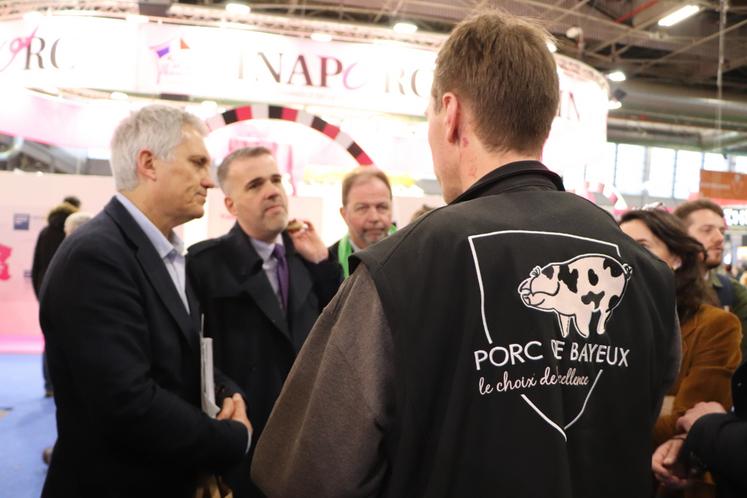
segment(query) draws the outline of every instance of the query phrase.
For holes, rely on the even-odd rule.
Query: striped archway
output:
[[[362,166],[372,166],[373,162],[366,152],[346,133],[318,116],[299,110],[283,106],[263,104],[254,104],[254,105],[238,107],[214,116],[206,120],[207,127],[212,131],[234,123],[254,119],[278,119],[297,123],[311,128],[327,136],[342,147]]]

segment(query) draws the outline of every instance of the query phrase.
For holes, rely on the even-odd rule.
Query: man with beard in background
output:
[[[723,209],[714,202],[708,199],[700,199],[686,202],[678,206],[673,213],[685,223],[689,235],[699,241],[704,247],[706,251],[705,266],[707,270],[706,277],[713,289],[721,306],[725,309],[737,315],[742,323],[742,330],[747,330],[747,289],[729,275],[718,272],[718,268],[722,264],[726,226]],[[743,335],[741,348],[743,359],[747,353],[747,341]]]

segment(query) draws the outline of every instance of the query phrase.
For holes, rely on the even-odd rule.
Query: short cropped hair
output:
[[[390,200],[392,197],[392,189],[388,177],[383,171],[371,166],[366,166],[364,167],[356,168],[345,176],[342,183],[342,205],[343,207],[347,206],[349,193],[352,187],[357,184],[365,183],[373,179],[379,179],[385,184],[389,192]]]
[[[553,37],[537,24],[504,12],[493,11],[469,18],[457,25],[438,53],[432,89],[435,110],[440,111],[442,96],[447,92],[452,92],[462,99],[472,111],[476,135],[489,151],[514,151],[533,154],[541,152],[559,106],[559,84],[555,60],[546,44]]]
[[[231,164],[238,159],[246,159],[258,157],[265,155],[272,155],[272,152],[268,148],[261,146],[255,147],[245,147],[237,149],[232,152],[225,157],[217,169],[217,177],[218,183],[223,192],[226,193],[225,182],[228,175]]]
[[[66,219],[64,223],[64,231],[66,236],[69,236],[71,234],[81,226],[86,223],[92,219],[92,214],[85,212],[77,212],[70,214]]]
[[[724,216],[724,211],[720,206],[711,200],[706,198],[681,203],[674,211],[674,215],[681,219],[688,225],[690,224],[689,217],[693,212],[705,209],[713,212],[723,218]]]
[[[201,120],[195,116],[180,109],[161,105],[151,105],[143,108],[133,113],[119,124],[114,133],[111,143],[111,163],[116,189],[120,191],[128,191],[134,189],[138,184],[136,164],[139,152],[144,149],[150,150],[157,158],[165,160],[171,159],[173,151],[184,139],[184,127],[191,127],[205,137],[207,129]]]
[[[81,204],[81,203],[80,199],[76,196],[66,196],[63,200],[63,202],[70,204],[76,207],[76,208],[80,208]]]

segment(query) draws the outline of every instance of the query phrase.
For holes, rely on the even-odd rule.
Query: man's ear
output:
[[[340,207],[339,210],[341,216],[346,223],[347,225],[347,221],[346,210],[344,206],[342,207]]]
[[[138,178],[146,178],[150,180],[155,181],[157,177],[154,161],[155,161],[155,157],[151,151],[147,149],[142,149],[138,152],[137,159],[137,174]]]
[[[237,217],[237,212],[235,204],[233,200],[230,196],[226,195],[224,198],[224,204],[227,209],[231,215]]]
[[[447,143],[454,144],[459,142],[461,133],[462,106],[457,96],[451,92],[446,92],[442,97],[441,104],[444,110],[444,116],[445,122],[444,131],[445,129]]]

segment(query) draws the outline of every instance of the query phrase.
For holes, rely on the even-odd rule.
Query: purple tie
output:
[[[275,244],[272,254],[277,260],[276,273],[278,282],[279,292],[283,308],[286,312],[288,305],[289,275],[284,247],[280,244]]]

